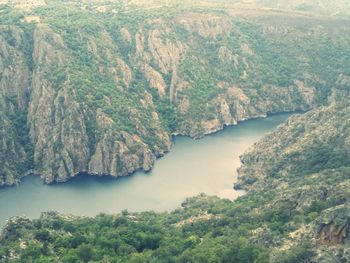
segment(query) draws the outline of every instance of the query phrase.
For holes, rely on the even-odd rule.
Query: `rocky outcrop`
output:
[[[320,247],[325,246],[332,246],[343,245],[349,240],[350,230],[350,212],[348,203],[330,208],[322,212],[320,216],[315,222],[316,245]]]
[[[218,87],[222,90],[215,98],[207,102],[207,107],[213,109],[211,112],[211,118],[202,120],[198,122],[190,117],[189,110],[191,100],[185,97],[179,105],[179,111],[185,114],[188,124],[178,128],[181,134],[187,134],[195,138],[200,138],[206,135],[220,130],[229,125],[234,125],[242,121],[249,119],[266,116],[268,114],[283,112],[288,112],[305,111],[315,105],[315,101],[308,88],[307,90],[300,89],[296,86],[287,87],[285,88],[281,87],[265,86],[260,90],[254,94],[239,87],[231,86],[228,84],[218,83]],[[300,101],[297,103],[295,98],[300,98]],[[244,92],[249,92],[249,98]]]
[[[170,150],[171,144],[170,137],[165,132],[161,130],[161,126],[158,118],[155,114],[152,119],[156,124],[156,128],[159,130],[154,134],[149,135],[149,131],[139,123],[138,131],[145,133],[138,135],[131,135],[125,132],[117,132],[113,131],[113,120],[104,115],[101,111],[97,111],[97,126],[104,131],[97,144],[94,152],[88,164],[88,168],[87,172],[91,174],[101,175],[122,176],[128,175],[136,170],[141,169],[148,172],[153,166],[154,162],[157,157],[163,156],[166,152]],[[147,136],[156,137],[156,143],[151,147],[141,140],[141,138],[147,138]],[[151,99],[150,95],[145,95],[148,96],[148,102],[144,102],[147,107],[152,106],[146,103],[151,103]],[[134,122],[139,122],[136,118]]]
[[[313,228],[310,229],[311,233],[310,234],[315,238],[316,254],[315,258],[315,262],[340,262],[342,261],[347,262],[350,257],[348,246],[350,230],[349,226],[350,220],[350,214],[349,207],[348,203],[343,205],[333,207],[326,210],[322,212],[319,218],[315,220],[312,224]]]
[[[230,20],[224,19],[222,17],[213,15],[206,15],[197,13],[193,13],[187,16],[179,18],[179,22],[187,31],[194,32],[205,38],[216,37],[225,34],[229,34],[232,29],[230,24]]]
[[[39,25],[34,33],[34,61],[37,66],[33,74],[32,93],[33,98],[29,106],[29,121],[31,128],[30,133],[35,149],[34,160],[36,164],[36,169],[46,183],[57,182],[63,182],[79,173],[84,172],[98,175],[125,176],[139,169],[150,170],[156,157],[162,155],[171,148],[169,136],[164,132],[158,119],[153,119],[155,131],[149,131],[140,120],[136,110],[129,116],[137,128],[136,135],[120,130],[115,130],[115,120],[107,115],[99,108],[95,111],[86,108],[78,100],[76,91],[71,85],[69,72],[61,72],[61,77],[59,81],[51,79],[49,75],[52,70],[60,70],[67,61],[68,52],[64,41],[46,25]],[[116,59],[117,65],[124,67],[122,79],[127,86],[130,81],[131,74],[127,66],[121,59]],[[154,146],[148,145],[142,141],[151,136],[155,137],[157,141]],[[92,122],[91,118],[95,120],[95,131],[88,131],[87,123]],[[91,142],[88,132],[96,133],[96,129],[101,134]],[[152,106],[152,98],[146,95],[145,109]],[[90,50],[99,56],[96,46]],[[106,103],[113,103],[105,97]],[[51,42],[45,41],[50,38]],[[109,59],[113,59],[110,54]]]
[[[33,73],[31,100],[29,106],[28,119],[30,127],[30,134],[32,142],[35,146],[34,155],[34,160],[36,167],[42,178],[48,183],[56,181],[66,181],[67,179],[80,171],[84,171],[89,157],[88,139],[84,119],[84,113],[82,107],[76,101],[76,92],[72,89],[63,65],[68,62],[66,55],[66,47],[61,37],[55,33],[47,25],[38,25],[35,30],[34,35],[34,44],[33,57],[36,67]],[[58,72],[56,78],[52,77],[54,71]]]

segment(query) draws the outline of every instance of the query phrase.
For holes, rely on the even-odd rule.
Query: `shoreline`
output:
[[[138,212],[145,211],[171,211],[179,207],[186,198],[196,196],[201,193],[232,201],[248,192],[244,191],[235,191],[232,184],[236,182],[236,170],[241,164],[238,158],[250,145],[290,116],[285,113],[280,113],[285,117],[278,117],[269,121],[251,119],[251,124],[243,125],[238,128],[233,125],[224,128],[223,135],[196,141],[187,136],[187,139],[180,135],[177,141],[173,143],[173,147],[178,146],[171,157],[158,165],[150,176],[142,172],[116,178],[109,176],[95,176],[87,174],[81,174],[71,180],[66,184],[55,183],[48,185],[43,183],[40,177],[32,176],[23,179],[23,187],[5,190],[3,198],[8,199],[9,204],[18,194],[22,200],[27,200],[25,196],[28,191],[35,193],[33,197],[29,197],[28,202],[33,203],[27,208],[23,207],[4,213],[4,219],[19,215],[24,215],[29,218],[38,218],[39,212],[54,210],[64,214],[68,213],[91,217],[101,212],[109,214],[113,214],[122,209]],[[214,161],[213,165],[206,165],[202,168],[191,168],[192,165],[198,166],[202,161],[207,164]],[[41,202],[39,198],[48,194],[48,199],[59,199],[59,203],[54,200]],[[218,148],[217,158],[212,159],[208,153]],[[171,200],[167,200],[165,193],[175,193]],[[156,190],[153,197],[153,187],[162,186],[162,190]],[[249,135],[251,131],[260,133],[258,137]],[[72,205],[64,206],[68,199],[74,201]],[[233,137],[245,143],[241,146],[237,141]],[[94,201],[96,195],[97,201],[87,202],[91,197]],[[71,192],[68,196],[63,195],[66,191]],[[187,182],[188,175],[193,178]],[[193,154],[187,155],[188,150]],[[5,209],[7,204],[2,202]],[[152,201],[141,201],[150,199]],[[231,140],[236,142],[231,144]]]
[[[163,157],[172,150],[174,145],[174,141],[176,137],[186,137],[195,140],[200,140],[210,135],[215,134],[224,130],[228,128],[236,126],[242,123],[259,119],[264,119],[268,117],[271,117],[286,114],[301,114],[305,113],[311,109],[304,110],[300,109],[300,110],[285,111],[271,112],[267,112],[267,113],[249,117],[246,118],[231,124],[225,124],[220,128],[207,132],[202,135],[197,137],[186,134],[176,133],[171,134],[171,142],[172,144],[170,150],[166,152],[162,155],[157,157],[150,170],[146,171],[141,167],[130,173],[126,175],[118,176],[113,176],[109,174],[101,174],[103,175],[87,173],[86,171],[81,171],[68,178],[66,181],[55,181],[48,183],[41,178],[41,181],[46,185],[59,185],[65,183],[67,183],[77,177],[84,175],[101,178],[106,178],[113,180],[117,180],[121,178],[127,177],[131,177],[138,172],[143,171],[141,172],[148,173],[152,171],[157,161]],[[41,177],[40,173],[36,172],[33,168],[23,174],[14,184],[8,185],[0,185],[0,190],[7,188],[16,187],[20,185],[23,178],[30,176],[37,176]]]

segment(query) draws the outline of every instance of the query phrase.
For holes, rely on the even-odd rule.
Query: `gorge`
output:
[[[220,8],[220,1],[213,6],[205,1],[192,5],[190,1],[182,6],[176,0],[171,7],[149,9],[135,8],[128,11],[116,0],[108,4],[98,1],[68,1],[64,6],[58,1],[48,1],[44,5],[42,1],[31,9],[1,5],[0,32],[0,88],[0,137],[0,186],[17,185],[29,170],[39,174],[45,183],[64,182],[83,172],[95,175],[125,176],[139,169],[150,170],[156,158],[164,155],[171,147],[171,134],[182,134],[197,138],[239,121],[276,112],[304,110],[323,105],[339,95],[348,81],[349,23],[343,16],[330,17],[326,15],[273,10],[243,8],[239,3]]]
[[[69,0],[0,0],[0,229],[0,261],[19,263],[81,263],[93,262],[168,263],[342,263],[350,261],[350,2],[345,0]]]
[[[24,179],[23,183],[14,188],[0,189],[0,226],[4,225],[6,220],[12,216],[24,215],[30,218],[38,218],[41,212],[54,210],[66,214],[93,216],[100,213],[119,213],[125,209],[136,212],[152,210],[160,212],[174,210],[188,197],[204,193],[212,195],[217,195],[223,198],[234,199],[241,195],[243,191],[234,191],[232,185],[235,180],[235,171],[240,165],[239,156],[249,147],[266,133],[270,131],[289,116],[289,114],[281,114],[265,118],[247,121],[236,126],[227,128],[220,132],[195,141],[185,137],[175,137],[174,147],[170,153],[156,162],[154,169],[147,174],[139,172],[129,178],[115,179],[99,178],[83,175],[63,185],[43,185],[38,177],[28,177]]]

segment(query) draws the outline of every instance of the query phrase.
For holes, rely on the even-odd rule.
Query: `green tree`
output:
[[[94,251],[93,247],[89,244],[81,244],[77,249],[77,254],[80,259],[84,261],[82,262],[88,262],[94,258]]]

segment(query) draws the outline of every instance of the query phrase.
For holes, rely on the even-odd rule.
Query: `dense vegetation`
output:
[[[267,201],[256,202],[260,198],[255,197],[245,198],[233,205],[231,201],[201,196],[186,201],[183,208],[168,214],[157,214],[150,212],[138,214],[130,214],[126,212],[119,216],[100,215],[93,219],[84,218],[80,219],[73,218],[69,219],[54,214],[44,215],[42,219],[32,221],[21,219],[5,229],[3,237],[5,245],[0,249],[0,255],[5,258],[10,255],[20,254],[19,262],[55,262],[58,258],[63,262],[86,262],[90,261],[109,262],[268,262],[268,256],[271,251],[265,246],[268,244],[250,243],[250,231],[262,226],[272,228],[274,239],[279,238],[292,229],[284,229],[284,224],[290,221],[289,215],[285,215],[286,206],[272,212],[277,215],[272,219],[269,213],[253,216],[247,214],[255,207],[263,204]],[[299,244],[296,252],[292,249],[288,257],[296,262],[303,257],[310,257],[314,254],[308,244]],[[25,250],[18,248],[18,237],[25,240]],[[270,239],[264,242],[270,243]]]

